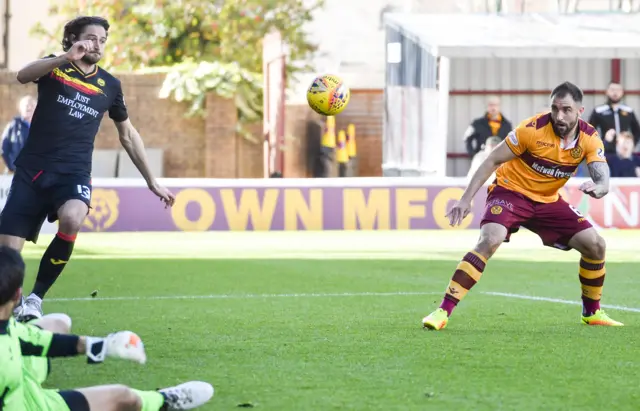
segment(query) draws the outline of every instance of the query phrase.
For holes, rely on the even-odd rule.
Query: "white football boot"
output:
[[[164,388],[157,391],[165,396],[166,400],[167,409],[171,411],[184,410],[191,410],[202,406],[208,402],[213,396],[213,386],[208,383],[200,381],[190,381],[183,384],[177,385],[174,387]]]
[[[42,307],[42,300],[38,297],[34,295],[30,295],[23,301],[21,312],[16,316],[16,320],[20,322],[27,322],[32,320],[41,318],[43,316]]]
[[[214,390],[213,386],[205,382],[196,381],[192,381],[172,387],[161,389],[158,391],[165,396],[167,409],[171,411],[184,410],[190,410],[201,406],[207,403],[214,395]]]

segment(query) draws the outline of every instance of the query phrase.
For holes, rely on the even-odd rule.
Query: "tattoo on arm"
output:
[[[604,162],[593,162],[588,164],[588,169],[591,177],[594,182],[599,185],[603,185],[608,187],[609,183],[610,171],[608,164]]]
[[[593,162],[588,165],[588,169],[591,177],[593,181],[596,185],[595,189],[591,192],[590,196],[597,198],[602,198],[607,194],[609,190],[609,186],[610,170],[608,164],[604,162]]]

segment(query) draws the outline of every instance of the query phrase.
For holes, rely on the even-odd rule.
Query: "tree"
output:
[[[321,6],[322,0],[184,0],[62,0],[50,8],[50,14],[74,18],[80,9],[86,15],[99,15],[108,19],[111,24],[105,55],[101,65],[107,69],[118,71],[142,70],[160,67],[169,74],[165,88],[175,98],[194,101],[190,114],[198,113],[207,91],[219,92],[224,87],[223,96],[237,91],[245,95],[240,121],[261,116],[262,38],[274,28],[279,30],[289,49],[287,70],[288,78],[309,67],[298,62],[304,61],[316,50],[303,31],[303,26],[312,20],[312,11]],[[63,30],[62,25],[51,32],[38,23],[32,32],[50,38],[50,51],[58,51]],[[200,79],[194,82],[186,78],[196,66],[200,68]],[[190,93],[184,93],[188,82]],[[182,87],[177,96],[175,91]]]

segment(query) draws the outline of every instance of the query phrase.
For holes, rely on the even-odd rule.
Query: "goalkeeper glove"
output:
[[[88,358],[88,363],[92,364],[96,363],[100,363],[104,361],[106,357],[116,358],[135,361],[141,364],[146,363],[146,356],[143,343],[138,335],[130,331],[122,331],[110,334],[104,338],[96,337],[86,337],[86,354]]]

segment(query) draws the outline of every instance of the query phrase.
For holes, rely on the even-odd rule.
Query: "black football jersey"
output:
[[[38,96],[36,108],[33,115],[28,140],[14,163],[20,167],[69,174],[90,174],[95,137],[99,129],[104,113],[108,111],[110,118],[117,122],[125,121],[128,116],[120,81],[109,73],[96,65],[92,73],[85,73],[72,62],[63,64],[37,80]]]

